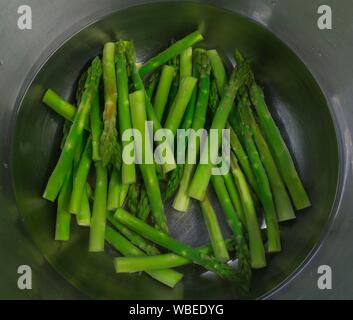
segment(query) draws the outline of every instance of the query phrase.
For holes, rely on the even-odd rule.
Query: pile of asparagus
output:
[[[281,251],[279,222],[295,219],[294,208],[298,210],[311,205],[288,149],[267,107],[262,89],[257,84],[248,61],[237,51],[235,55],[236,65],[229,76],[226,71],[218,51],[192,47],[204,38],[196,31],[178,41],[142,65],[137,64],[133,42],[129,41],[108,42],[104,46],[102,57],[95,57],[78,82],[75,107],[49,88],[45,93],[42,101],[65,119],[64,132],[60,156],[42,197],[53,202],[57,200],[55,239],[65,241],[70,239],[71,218],[75,214],[78,225],[90,227],[89,252],[104,251],[105,240],[122,255],[113,260],[117,272],[144,272],[167,286],[173,287],[182,279],[182,274],[172,269],[193,262],[225,279],[234,280],[242,290],[249,290],[252,269],[266,267],[266,251],[272,253]],[[178,129],[219,129],[220,139],[226,139],[221,133],[221,129],[229,129],[230,160],[228,173],[221,175],[212,174],[218,167],[213,164],[220,151],[216,149],[202,148],[200,139],[186,150],[192,159],[185,164],[177,163],[177,155],[166,149],[165,164],[121,161],[129,143],[122,135],[130,129],[138,129],[142,135],[141,145],[131,136],[136,148],[130,156],[140,160],[153,153],[149,132],[144,129],[147,120],[153,122],[153,130],[168,129],[175,135]],[[163,203],[172,198],[175,210],[187,212],[191,197],[199,201],[209,234],[210,244],[196,249],[170,236]],[[211,183],[232,233],[231,239],[224,239],[208,194]],[[238,261],[236,269],[226,263],[234,256]],[[266,224],[266,232],[261,232],[260,225],[263,216]],[[191,140],[190,136],[185,138],[185,148]],[[201,157],[205,157],[209,160],[201,163]],[[165,185],[164,191],[159,187]]]

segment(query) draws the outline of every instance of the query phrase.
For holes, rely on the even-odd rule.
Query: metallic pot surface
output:
[[[349,59],[351,51],[350,40],[351,32],[349,11],[353,6],[347,1],[330,1],[334,16],[333,30],[319,30],[317,25],[319,1],[240,1],[196,1],[192,2],[146,1],[66,1],[42,3],[34,0],[29,2],[33,12],[33,30],[19,31],[16,25],[18,1],[12,1],[1,9],[1,39],[8,45],[0,48],[0,94],[0,120],[3,134],[0,139],[1,177],[0,251],[7,262],[0,265],[2,286],[0,296],[6,298],[132,298],[202,299],[225,298],[350,298],[353,291],[345,279],[353,263],[347,243],[352,241],[350,210],[353,201],[351,196],[352,150],[351,66]],[[264,87],[269,103],[290,147],[313,204],[312,208],[297,213],[298,220],[282,225],[283,253],[269,257],[268,269],[254,272],[253,287],[249,295],[243,296],[231,284],[201,276],[198,268],[186,267],[184,283],[173,290],[165,288],[148,278],[134,275],[116,275],[113,270],[111,253],[91,254],[87,252],[87,230],[73,229],[71,242],[63,244],[53,241],[55,206],[41,199],[41,192],[58,156],[62,120],[41,104],[40,99],[45,89],[51,87],[67,98],[72,97],[74,84],[86,63],[100,51],[104,42],[121,38],[131,38],[136,42],[139,59],[144,60],[166,46],[171,38],[178,38],[199,27],[204,30],[206,40],[204,46],[218,49],[231,65],[234,48],[242,49],[251,60],[258,80]],[[207,241],[206,231],[196,205],[193,205],[189,214],[182,217],[167,205],[168,217],[172,232],[178,238],[193,245],[200,245]],[[18,266],[22,264],[31,265],[33,272],[33,290],[21,292],[16,286]],[[334,273],[334,290],[322,291],[317,287],[318,269],[322,265],[329,265]]]

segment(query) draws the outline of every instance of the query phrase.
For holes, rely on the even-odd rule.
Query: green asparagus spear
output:
[[[168,101],[168,98],[170,90],[175,74],[175,69],[174,67],[169,65],[165,65],[162,70],[157,89],[154,99],[154,106],[156,115],[158,120],[161,122],[163,118],[164,111]]]
[[[262,90],[254,83],[251,88],[251,98],[258,114],[260,123],[269,143],[282,177],[285,182],[295,206],[297,210],[303,209],[310,206],[311,204],[308,196],[298,174],[289,151],[280,133],[280,132],[267,108]]]
[[[76,220],[78,225],[81,226],[90,226],[91,215],[91,211],[88,194],[87,189],[88,188],[85,188],[82,198],[81,206],[79,211],[76,215]]]
[[[142,137],[142,146],[136,146],[136,154],[139,159],[141,164],[139,165],[149,200],[153,218],[155,225],[161,230],[168,233],[168,228],[159,186],[154,163],[148,164],[144,162],[145,156],[152,155],[151,145],[148,143],[144,143],[150,141],[148,134],[145,130],[146,119],[145,104],[145,95],[143,91],[136,91],[130,95],[130,100],[132,119],[133,127],[139,131]]]
[[[147,221],[147,219],[151,210],[147,193],[145,189],[146,188],[141,188],[140,197],[137,210],[136,215],[141,221]]]
[[[168,48],[160,53],[156,56],[151,59],[142,66],[139,71],[141,77],[153,71],[159,67],[167,62],[175,56],[181,53],[186,49],[192,46],[199,41],[203,40],[203,36],[197,31],[196,31],[177,41]]]
[[[218,90],[216,81],[214,77],[212,77],[210,82],[210,86],[209,103],[209,107],[213,114],[216,111],[220,101],[220,96]]]
[[[243,290],[248,290],[249,286],[249,278],[240,273],[236,270],[212,257],[199,252],[199,251],[173,238],[141,221],[122,209],[118,209],[113,217],[134,231],[151,241],[183,257],[193,261],[193,262],[202,266],[211,271],[213,271],[223,278],[233,280],[237,282]]]
[[[185,166],[181,164],[177,164],[177,166],[175,170],[173,170],[168,178],[167,185],[165,193],[165,200],[167,201],[171,199],[175,193],[178,188],[182,178]]]
[[[116,270],[116,272],[121,273],[132,273],[145,271],[152,270],[159,270],[169,268],[168,266],[172,265],[174,267],[178,267],[189,263],[189,260],[174,254],[164,254],[162,255],[153,256],[129,257],[119,257],[114,259],[114,263]]]
[[[140,196],[141,186],[137,183],[130,186],[128,196],[127,207],[128,209],[131,214],[136,215],[138,208],[139,200]]]
[[[83,132],[85,124],[87,121],[94,96],[98,89],[102,71],[101,67],[101,63],[99,59],[95,57],[89,69],[84,92],[73,123],[64,145],[62,152],[55,168],[49,179],[48,183],[43,195],[44,198],[51,201],[55,200],[62,186],[64,180],[71,166],[74,155],[75,147],[79,139]]]
[[[118,96],[118,112],[119,118],[120,136],[122,137],[123,133],[127,130],[131,129],[131,121],[129,101],[128,79],[127,70],[127,65],[125,53],[125,46],[123,41],[119,41],[116,46],[116,72],[117,76]],[[122,165],[122,184],[131,184],[136,182],[136,176],[135,165],[134,163],[130,164],[123,162]],[[122,146],[124,147],[130,142],[126,141],[122,141]]]
[[[242,224],[235,211],[230,199],[225,185],[222,176],[218,175],[213,175],[211,179],[213,187],[215,191],[220,204],[226,216],[228,225],[231,229],[236,241],[236,248],[237,256],[239,260],[239,268],[246,278],[251,278],[251,254],[249,250],[248,245],[244,233],[244,229]]]
[[[185,258],[180,256],[173,253],[167,253],[165,254],[158,254],[149,256],[133,257],[119,257],[115,259],[115,263],[118,272],[139,272],[147,270],[157,270],[163,268],[173,268],[178,267],[192,263],[191,261]],[[212,254],[212,245],[207,245],[197,248],[200,253],[208,255]],[[228,250],[232,250],[234,240],[227,240],[226,245]]]
[[[168,114],[165,124],[165,128],[172,131],[173,134],[175,135],[180,124],[183,118],[184,113],[188,104],[190,100],[195,86],[197,82],[196,78],[188,76],[189,77],[184,77],[181,81],[179,89],[175,99]]]
[[[92,142],[90,137],[87,141],[86,145],[82,154],[80,162],[76,172],[75,173],[73,183],[73,188],[71,196],[70,205],[70,212],[76,214],[80,212],[82,201],[83,194],[86,192],[86,188],[87,178],[90,170],[92,159]]]
[[[107,177],[107,169],[103,165],[101,161],[95,162],[96,172],[96,184],[94,196],[93,209],[91,224],[89,243],[89,251],[94,252],[104,251],[104,240],[106,221],[107,205],[106,207],[107,199],[107,190],[108,186]]]
[[[181,52],[180,57],[180,78],[181,80],[186,77],[191,76],[192,76],[192,71],[193,67],[192,62],[193,51],[192,47],[190,47]]]
[[[116,220],[113,213],[109,211],[107,218],[110,223],[126,238],[133,244],[139,248],[143,251],[148,255],[152,256],[152,258],[156,258],[156,260],[152,259],[151,260],[153,268],[150,269],[158,269],[161,267],[158,263],[160,256],[162,263],[169,263],[171,269],[172,268],[191,263],[191,261],[187,259],[172,253],[166,254],[161,255],[160,251],[156,247],[136,233],[132,231]],[[210,255],[213,251],[211,245],[206,245],[196,249],[202,254]],[[234,239],[225,240],[226,248],[229,252],[234,250],[235,243]]]
[[[64,147],[65,142],[70,130],[71,126],[71,122],[67,120],[65,120],[62,131],[63,132],[63,136],[61,142],[60,147],[61,151]]]
[[[116,210],[119,206],[120,208],[120,195],[122,186],[121,177],[121,172],[119,171],[115,168],[113,168],[110,179],[108,188],[107,209],[111,211]]]
[[[208,50],[207,53],[208,56],[211,64],[214,75],[215,83],[216,83],[219,94],[222,95],[223,93],[224,88],[226,84],[227,80],[226,72],[221,58],[216,50]]]
[[[145,256],[145,254],[139,249],[133,245],[116,231],[109,227],[107,227],[105,237],[109,244],[111,244],[117,250],[125,256],[129,257],[140,256]],[[162,269],[160,270],[147,270],[146,273],[156,280],[172,288],[174,288],[177,283],[182,279],[183,275],[180,273],[170,269]]]
[[[245,151],[240,141],[238,136],[234,130],[238,125],[233,112],[231,112],[229,119],[230,125],[226,128],[229,129],[230,135],[230,144],[231,148],[235,154],[244,173],[248,182],[257,195],[259,195],[258,187],[257,186],[256,179],[251,166],[248,156]]]
[[[248,76],[248,68],[244,65],[239,65],[233,72],[230,80],[224,91],[223,96],[215,114],[210,128],[218,130],[219,137],[218,141],[221,141],[222,131],[225,128],[229,114],[232,108],[233,102],[238,91],[242,87]],[[204,159],[203,163],[199,164],[192,179],[189,189],[189,196],[198,200],[202,200],[204,196],[211,177],[212,169],[212,164],[214,164],[218,155],[218,149],[206,150],[211,148],[205,148],[201,155],[201,159]]]
[[[126,238],[134,245],[136,246],[143,251],[148,255],[156,255],[160,254],[160,251],[151,243],[147,240],[146,240],[136,233],[132,231],[119,222],[115,219],[114,218],[114,213],[110,212],[109,211],[107,218],[110,223]]]
[[[71,104],[67,102],[51,89],[48,89],[45,93],[42,100],[43,102],[57,113],[67,120],[73,122],[77,111],[76,107]],[[89,131],[89,127],[87,123],[85,125],[85,129]]]
[[[239,118],[238,116],[239,125],[238,129],[251,162],[254,173],[257,180],[257,184],[259,191],[260,200],[264,208],[264,211],[267,228],[268,240],[268,252],[277,252],[281,251],[281,245],[279,228],[276,213],[275,207],[268,178],[255,144],[252,135],[250,128],[250,123],[251,119],[249,113],[249,109],[247,106],[249,102],[245,94],[242,94],[239,103],[238,110]]]
[[[213,250],[216,259],[222,262],[226,262],[229,260],[229,256],[221,230],[218,221],[216,214],[209,200],[207,194],[202,202],[200,204],[206,225],[208,230],[209,236]]]
[[[208,58],[204,51],[195,50],[195,54],[200,56],[194,61],[198,64],[200,77],[198,94],[194,117],[192,125],[192,129],[196,132],[204,127],[206,120],[206,115],[209,98],[210,80],[210,66]],[[189,144],[187,159],[187,163],[185,164],[183,174],[178,191],[173,203],[173,207],[177,210],[184,212],[188,209],[190,199],[188,192],[189,185],[196,166],[195,164],[197,159],[200,142],[195,137],[196,143],[194,144]]]
[[[97,161],[101,160],[100,153],[100,139],[102,134],[103,126],[100,113],[100,105],[99,96],[98,92],[97,92],[93,100],[91,109],[90,114],[90,126],[92,137],[92,160]]]
[[[99,106],[99,97],[97,93],[94,97],[91,108],[90,117],[90,125],[85,123],[85,129],[92,132],[92,159],[96,161],[96,160],[100,160],[99,151],[99,141],[101,134],[102,129],[101,128],[102,126],[99,113],[100,113]],[[76,107],[67,102],[62,98],[56,94],[52,89],[48,89],[43,97],[43,102],[49,106],[60,115],[67,120],[73,122],[75,115],[77,111]]]
[[[178,189],[183,175],[184,169],[184,164],[178,163],[176,169],[171,173],[167,183],[166,193],[166,200],[169,200],[175,193]],[[183,120],[181,125],[181,129],[187,130],[191,128],[193,121],[197,102],[198,90],[198,86],[195,86],[191,97],[185,112]],[[199,78],[201,65],[201,55],[204,50],[202,49],[197,49],[193,51],[192,74],[193,78]],[[188,143],[188,139],[186,136],[185,141],[185,149],[180,148],[180,152],[185,152]],[[179,141],[179,137],[177,135],[177,141]],[[182,63],[187,63],[187,60]],[[185,76],[185,70],[184,73]],[[179,153],[179,147],[178,150]]]
[[[225,85],[227,80],[226,71],[221,58],[216,50],[210,50],[207,52],[211,63],[213,76],[214,76],[211,89],[211,102],[210,106],[212,111],[215,112],[216,111],[217,103],[219,96],[223,96],[224,90]],[[258,192],[256,184],[256,180],[251,167],[250,163],[246,154],[241,144],[237,135],[234,131],[234,129],[236,126],[236,122],[234,116],[234,109],[230,113],[228,119],[228,123],[227,127],[230,131],[230,141],[231,147],[235,153],[244,172],[250,184],[257,195],[258,195]],[[239,64],[246,62],[244,61],[239,61]]]
[[[262,89],[256,84],[254,76],[251,72],[250,75],[252,82],[249,87],[250,91],[250,97],[252,102],[255,107],[261,127],[267,139],[279,170],[289,192],[295,206],[298,210],[303,209],[311,205],[310,201],[295,166],[290,153],[284,141],[278,128],[271,115],[266,103]],[[245,59],[238,50],[236,53],[236,60],[241,62]]]
[[[265,250],[263,245],[262,238],[256,212],[248,184],[242,171],[239,166],[236,158],[234,154],[232,154],[231,159],[231,170],[239,192],[244,212],[249,241],[249,246],[251,258],[251,263],[252,267],[256,269],[261,268],[266,266]]]
[[[246,222],[244,213],[240,198],[239,192],[233,180],[232,176],[229,172],[223,176],[224,182],[226,186],[230,199],[235,210],[238,216],[238,217],[243,224],[247,223]]]
[[[70,169],[65,178],[64,177],[64,182],[59,194],[58,198],[57,213],[56,219],[55,236],[55,240],[66,241],[70,239],[71,215],[69,211],[69,206],[70,198],[72,187],[72,172],[71,167]]]
[[[178,55],[172,58],[168,63],[168,65],[172,66],[175,70],[175,74],[172,82],[168,98],[167,107],[170,107],[174,101],[179,87],[180,79],[180,55]]]
[[[295,219],[295,214],[289,197],[281,177],[271,153],[266,141],[259,127],[249,106],[247,104],[248,112],[250,119],[250,124],[254,139],[267,174],[273,194],[278,220],[280,222]]]
[[[111,163],[119,170],[121,166],[121,146],[118,140],[118,135],[116,127],[117,109],[117,88],[115,66],[115,44],[111,42],[105,44],[103,51],[103,69],[104,91],[104,99],[105,101],[103,117],[104,126],[100,141],[100,153],[103,166],[106,166]]]
[[[145,106],[148,119],[153,122],[153,128],[154,132],[155,132],[162,128],[162,127],[156,115],[153,107],[150,100],[147,95],[144,86],[143,82],[136,67],[135,58],[135,50],[132,42],[125,42],[126,55],[130,70],[131,75],[135,90],[139,91],[143,91],[145,98]],[[165,174],[170,171],[174,170],[176,167],[174,155],[171,149],[166,152],[166,160],[163,166],[163,170]]]
[[[149,80],[146,90],[146,93],[150,100],[151,100],[154,95],[156,89],[159,81],[160,81],[160,77],[161,75],[159,71],[155,71],[157,72],[153,73]]]
[[[81,73],[78,81],[77,86],[75,93],[76,105],[79,105],[81,102],[84,90],[85,90],[85,84],[87,80],[88,74],[88,68]]]
[[[130,188],[130,185],[124,184],[122,184],[120,192],[119,201],[119,207],[122,207],[124,204],[128,193]]]

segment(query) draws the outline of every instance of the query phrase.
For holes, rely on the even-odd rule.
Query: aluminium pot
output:
[[[352,120],[353,64],[351,64],[353,31],[351,24],[353,5],[349,0],[326,1],[333,13],[333,30],[320,30],[317,25],[319,1],[292,0],[182,1],[125,1],[103,0],[99,1],[77,0],[47,1],[31,0],[26,3],[32,8],[33,20],[32,30],[21,31],[17,27],[17,8],[23,3],[13,0],[1,5],[0,18],[0,122],[1,126],[0,147],[0,298],[39,299],[72,299],[95,298],[138,299],[225,299],[248,298],[280,299],[353,298],[352,276],[353,258],[350,245],[353,241],[351,210],[353,206],[352,155]],[[197,28],[203,28],[206,37],[205,46],[219,49],[222,55],[232,63],[232,54],[235,48],[241,49],[250,57],[258,80],[264,87],[272,111],[294,156],[299,171],[308,190],[313,206],[298,213],[295,221],[281,225],[284,252],[270,257],[268,269],[254,272],[252,292],[244,297],[233,286],[217,279],[201,277],[198,269],[186,267],[184,283],[173,290],[166,288],[143,276],[114,274],[111,253],[91,254],[87,252],[87,230],[73,229],[72,241],[64,244],[54,242],[53,237],[55,207],[40,197],[47,178],[57,159],[62,125],[62,120],[41,104],[40,99],[45,89],[51,87],[68,99],[73,96],[72,88],[83,68],[91,58],[100,51],[104,42],[121,38],[131,38],[136,42],[139,60],[143,61],[167,45],[170,39],[180,37]],[[182,219],[168,207],[168,217],[173,235],[193,245],[201,245],[208,239],[197,208],[193,206],[189,215]],[[17,287],[18,269],[22,265],[31,266],[33,281],[31,290],[21,290]],[[329,266],[332,271],[332,290],[321,290],[318,286],[320,266]]]

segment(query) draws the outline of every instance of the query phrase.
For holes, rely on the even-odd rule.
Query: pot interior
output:
[[[85,28],[60,46],[52,56],[48,58],[34,78],[24,96],[17,117],[14,141],[12,148],[12,174],[18,208],[31,237],[49,263],[69,282],[81,290],[83,295],[96,298],[139,299],[210,299],[258,298],[266,295],[295,273],[320,242],[328,225],[338,183],[339,161],[337,137],[329,108],[322,92],[307,68],[288,47],[263,27],[244,17],[231,12],[204,5],[187,3],[165,3],[132,7],[115,13]],[[298,212],[296,221],[280,224],[284,251],[268,257],[268,268],[254,272],[251,292],[247,295],[240,294],[234,284],[213,277],[199,276],[204,271],[194,266],[183,267],[184,279],[174,290],[167,288],[144,275],[130,274],[115,274],[112,259],[116,254],[110,247],[103,253],[88,253],[88,229],[76,227],[73,221],[71,241],[63,243],[54,241],[56,206],[41,198],[46,183],[59,155],[63,120],[40,102],[46,88],[51,88],[69,100],[73,97],[75,85],[80,74],[90,59],[102,51],[103,43],[121,38],[134,40],[139,58],[142,62],[167,46],[172,38],[177,39],[200,27],[205,35],[205,40],[201,45],[208,48],[217,48],[231,66],[235,48],[242,50],[251,61],[257,80],[264,88],[269,106],[287,142],[313,204],[311,208]],[[167,203],[167,213],[171,231],[174,236],[194,246],[208,243],[207,231],[197,204],[193,202],[187,214],[176,213]],[[229,233],[220,208],[216,207],[225,233]]]

